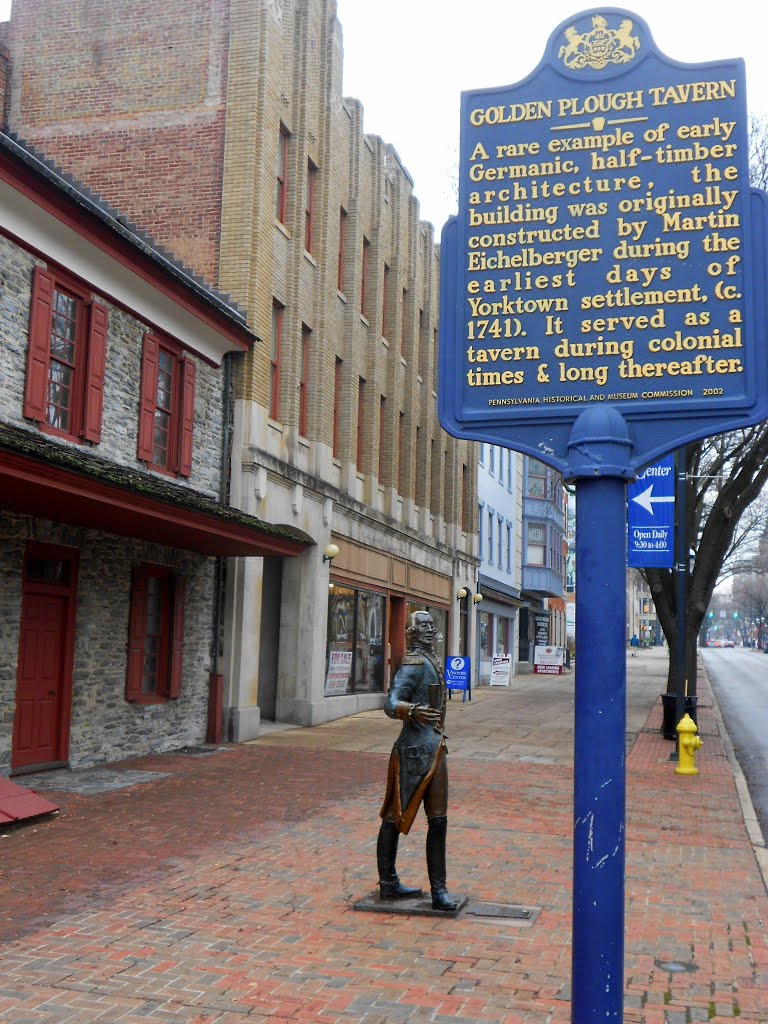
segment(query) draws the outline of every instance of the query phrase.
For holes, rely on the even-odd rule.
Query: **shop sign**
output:
[[[353,651],[330,651],[329,660],[324,695],[341,695],[347,692],[351,672]]]
[[[511,666],[511,656],[507,655],[497,655],[492,658],[492,663],[490,681],[490,686],[509,686],[510,682]]]
[[[543,646],[536,646],[534,649],[534,674],[562,674],[564,663],[564,651],[563,647]]]
[[[535,640],[535,644],[539,646],[545,646],[549,644],[550,640],[550,619],[549,615],[544,615],[538,614],[534,616]]]

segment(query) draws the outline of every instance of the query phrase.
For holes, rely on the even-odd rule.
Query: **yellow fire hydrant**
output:
[[[698,774],[698,769],[695,765],[695,752],[703,746],[703,742],[697,734],[697,725],[686,712],[676,727],[678,735],[678,766],[674,769],[677,774],[692,775]]]

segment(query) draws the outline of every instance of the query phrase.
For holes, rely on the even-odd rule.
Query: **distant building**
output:
[[[565,571],[566,565],[565,524],[565,492],[560,474],[537,459],[525,456],[523,462],[522,531],[523,535],[521,593],[523,604],[520,615],[518,655],[521,663],[532,664],[534,647],[538,644],[566,646]]]
[[[521,595],[522,554],[521,514],[522,504],[523,456],[508,449],[483,443],[480,447],[478,492],[479,512],[478,550],[480,559],[478,586],[484,598],[474,611],[477,616],[477,643],[472,655],[477,661],[477,680],[481,683],[489,682],[493,656],[508,654],[511,658],[510,672],[517,671],[520,612],[524,605]]]

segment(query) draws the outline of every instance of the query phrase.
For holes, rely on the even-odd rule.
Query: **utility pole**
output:
[[[685,703],[687,679],[687,645],[686,641],[688,572],[687,489],[687,448],[678,448],[675,453],[675,471],[676,489],[675,512],[675,561],[676,583],[676,622],[677,644],[675,664],[676,698],[675,726],[679,723],[685,713]],[[677,747],[670,759],[677,759],[678,753]]]

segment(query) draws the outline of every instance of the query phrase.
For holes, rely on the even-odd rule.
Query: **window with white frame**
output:
[[[546,524],[540,523],[528,523],[527,530],[526,560],[527,564],[542,566],[546,565],[547,545],[547,531]]]

